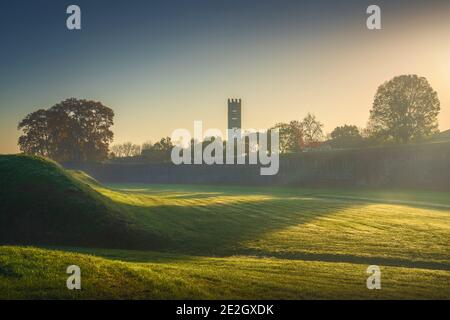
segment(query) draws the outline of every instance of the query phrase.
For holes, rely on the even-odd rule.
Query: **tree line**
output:
[[[402,144],[421,141],[439,132],[437,119],[440,109],[440,104],[437,94],[425,78],[414,75],[401,75],[383,83],[376,92],[367,127],[362,129],[350,124],[336,127],[328,136],[323,133],[323,125],[314,115],[309,113],[300,121],[295,120],[288,123],[278,123],[268,130],[278,129],[280,139],[280,153],[300,152],[314,150],[354,148],[388,144]],[[109,129],[113,124],[114,111],[99,102],[72,98],[63,101],[48,109],[40,109],[26,116],[18,125],[18,129],[23,131],[18,143],[22,152],[49,157],[57,161],[101,161],[107,159],[138,157],[155,162],[169,161],[173,144],[170,137],[165,137],[154,143],[149,142],[139,145],[128,142],[109,146],[113,139],[113,132]],[[203,147],[218,137],[214,137],[203,142],[191,141],[191,145],[201,143]]]

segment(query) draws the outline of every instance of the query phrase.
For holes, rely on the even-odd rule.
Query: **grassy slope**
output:
[[[94,184],[85,177],[83,181],[68,173],[55,163],[39,157],[32,157],[20,155],[0,156],[0,243],[51,244],[64,244],[90,246],[125,247],[136,247],[146,243],[148,248],[158,245],[158,240],[140,227],[130,214],[118,207],[109,199],[90,187]]]
[[[65,247],[58,251],[13,247],[0,247],[0,298],[445,298],[450,299],[450,198],[448,193],[399,191],[269,188],[253,188],[198,186],[164,186],[116,185],[111,189],[102,186],[80,172],[72,172],[68,177],[89,188],[103,203],[131,221],[146,233],[166,240],[159,250],[172,253],[69,248]],[[65,268],[70,264],[78,264],[82,269],[84,289],[80,292],[71,292],[65,289]],[[366,267],[372,264],[381,265],[383,290],[374,292],[366,289]]]

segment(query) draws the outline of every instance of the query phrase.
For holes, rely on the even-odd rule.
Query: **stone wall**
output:
[[[177,166],[169,163],[165,164],[111,163],[64,163],[65,168],[82,170],[102,182],[110,183],[199,184],[262,185],[332,186],[403,187],[442,190],[450,190],[450,142],[438,143],[422,144],[403,146],[322,152],[308,152],[286,155],[281,158],[279,173],[273,176],[260,176],[259,171],[260,167],[255,165],[183,165]]]

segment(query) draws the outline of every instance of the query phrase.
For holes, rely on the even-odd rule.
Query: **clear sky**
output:
[[[397,75],[416,74],[426,77],[437,92],[441,102],[440,130],[450,129],[450,0],[373,1],[197,0],[164,1],[42,0],[38,1],[2,0],[0,4],[0,153],[17,153],[17,123],[27,114],[39,108],[47,108],[66,98],[72,97],[99,100],[116,112],[114,131],[116,143],[127,141],[139,143],[169,135],[176,128],[193,129],[193,120],[203,120],[205,128],[226,129],[227,98],[241,98],[243,102],[243,128],[267,129],[276,123],[302,119],[308,112],[314,113],[325,125],[326,133],[338,125],[353,124],[362,127],[366,125],[374,94],[379,85]],[[82,31],[66,30],[66,7],[71,4],[79,4],[82,12]],[[371,31],[366,28],[366,7],[377,3],[382,9],[382,30]]]

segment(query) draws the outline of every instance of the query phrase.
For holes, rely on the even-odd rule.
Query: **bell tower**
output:
[[[241,128],[241,99],[228,99],[228,129],[229,131],[233,131],[240,130]]]

